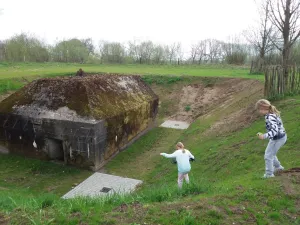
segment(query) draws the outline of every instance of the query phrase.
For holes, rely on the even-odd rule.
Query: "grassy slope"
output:
[[[145,183],[137,193],[131,196],[120,197],[116,196],[110,199],[89,201],[83,200],[62,201],[59,198],[72,184],[89,175],[89,172],[72,169],[28,159],[1,155],[0,191],[0,208],[4,217],[9,217],[12,223],[20,224],[20,221],[32,221],[37,224],[45,224],[47,220],[57,224],[77,224],[81,222],[107,224],[140,224],[193,224],[239,224],[243,223],[268,224],[300,224],[300,202],[299,177],[282,175],[270,180],[261,180],[264,170],[263,155],[267,142],[258,140],[254,135],[259,131],[263,131],[264,127],[263,118],[256,122],[246,129],[233,133],[228,136],[210,137],[201,137],[202,130],[212,121],[206,121],[202,119],[197,121],[186,131],[176,131],[160,128],[156,128],[139,140],[128,149],[117,156],[105,169],[110,173],[143,179]],[[299,139],[300,130],[299,123],[294,122],[300,120],[299,110],[300,104],[300,97],[294,97],[276,103],[283,113],[283,117],[289,138],[288,143],[279,151],[279,158],[284,166],[288,168],[300,166]],[[174,143],[178,140],[184,140],[184,142],[196,157],[197,161],[193,163],[190,177],[194,184],[184,188],[183,192],[178,192],[176,188],[176,167],[167,160],[157,154],[162,151],[172,152]],[[199,128],[200,123],[205,125]],[[73,180],[70,176],[76,175]]]
[[[233,224],[269,224],[300,224],[300,202],[299,177],[282,175],[270,180],[264,180],[260,179],[264,171],[264,164],[263,155],[266,142],[258,140],[254,135],[259,131],[264,131],[263,119],[256,122],[248,128],[231,134],[227,136],[210,137],[201,135],[210,125],[220,117],[220,111],[215,114],[207,119],[199,118],[187,131],[177,131],[161,128],[155,128],[119,155],[107,165],[106,169],[108,173],[143,179],[145,184],[134,195],[122,197],[118,196],[108,199],[78,199],[67,201],[61,200],[60,196],[77,183],[89,176],[90,172],[39,161],[15,156],[0,155],[0,224],[8,221],[12,224],[79,224],[146,224]],[[300,97],[294,97],[274,103],[283,111],[283,118],[288,134],[288,143],[279,151],[279,159],[286,168],[300,166],[299,140],[300,136],[299,119]],[[176,168],[169,160],[158,156],[159,152],[173,152],[174,144],[181,139],[196,157],[197,161],[193,163],[190,176],[193,183],[179,192],[176,187]]]

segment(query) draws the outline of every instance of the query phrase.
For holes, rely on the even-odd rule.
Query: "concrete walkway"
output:
[[[81,196],[82,197],[94,197],[105,196],[116,193],[123,194],[129,193],[135,190],[138,185],[142,184],[142,180],[138,180],[111,175],[96,172],[73,189],[64,195],[62,198],[67,199]]]

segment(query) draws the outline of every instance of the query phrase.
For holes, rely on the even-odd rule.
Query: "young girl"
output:
[[[194,160],[194,156],[188,150],[184,149],[184,145],[180,142],[178,142],[176,146],[177,150],[173,153],[171,154],[161,153],[159,154],[167,158],[176,158],[178,169],[178,187],[181,188],[182,188],[183,178],[185,178],[186,182],[189,183],[189,179],[188,172],[190,172],[191,168],[190,162],[190,158]]]
[[[262,99],[256,103],[256,108],[260,114],[265,116],[266,126],[267,132],[263,134],[259,133],[257,134],[259,139],[270,139],[264,155],[266,169],[265,170],[264,178],[274,177],[274,172],[285,169],[281,165],[276,155],[279,149],[286,143],[287,137],[285,130],[283,126],[283,123],[280,117],[280,113],[268,100]]]

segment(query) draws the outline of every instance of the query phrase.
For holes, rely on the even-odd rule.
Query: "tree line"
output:
[[[181,43],[172,43],[168,45],[158,44],[151,41],[130,41],[127,43],[104,41],[100,41],[96,44],[91,38],[83,39],[72,38],[67,40],[62,40],[52,46],[46,43],[33,35],[22,33],[14,36],[6,40],[0,41],[0,61],[13,62],[58,62],[81,63],[99,63],[122,64],[192,64],[223,63],[241,65],[248,63],[259,58],[263,59],[267,64],[277,64],[281,62],[281,58],[280,51],[272,44],[266,44],[266,47],[259,47],[259,40],[255,40],[252,35],[253,30],[247,30],[243,35],[250,40],[248,43],[243,43],[241,37],[228,38],[227,42],[214,39],[205,39],[191,45],[189,49],[183,49]],[[300,62],[300,43],[296,42],[291,50],[291,59],[296,62]]]
[[[155,43],[151,41],[131,41],[125,43],[106,41],[100,41],[96,44],[91,38],[81,39],[74,38],[60,41],[54,45],[50,45],[37,38],[33,35],[22,33],[14,36],[6,40],[0,40],[0,61],[17,62],[61,62],[84,63],[112,63],[119,64],[126,63],[149,64],[183,64],[224,63],[241,65],[251,62],[255,72],[262,72],[265,65],[280,64],[285,67],[291,64],[300,62],[300,43],[298,39],[300,35],[300,26],[299,22],[300,14],[300,0],[261,0],[258,4],[260,18],[255,27],[246,29],[242,35],[223,41],[215,39],[207,39],[191,45],[189,49],[183,49],[181,43],[172,43],[165,45]],[[248,41],[242,41],[243,38]]]
[[[183,49],[181,43],[172,43],[168,45],[158,44],[151,41],[130,41],[127,43],[104,41],[100,41],[96,44],[91,38],[83,39],[74,38],[61,41],[52,46],[47,44],[33,35],[22,33],[0,42],[0,61],[17,62],[61,62],[84,63],[114,63],[118,64],[127,63],[150,64],[174,64],[189,63],[193,64],[212,63],[244,64],[251,53],[251,49],[249,45],[231,41],[226,42],[213,39],[206,39],[190,46],[190,50]]]

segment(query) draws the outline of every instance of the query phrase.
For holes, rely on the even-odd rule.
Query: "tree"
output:
[[[196,63],[201,64],[203,60],[206,55],[207,45],[207,40],[203,40],[197,43],[192,45],[191,48],[191,56],[192,64]]]
[[[288,82],[288,66],[290,62],[290,55],[292,47],[300,35],[299,23],[300,13],[300,0],[268,0],[270,8],[269,18],[273,25],[277,28],[281,35],[279,40],[273,42],[276,47],[281,51],[282,57],[282,64],[284,71],[285,81],[286,86]]]
[[[154,48],[154,45],[152,41],[145,41],[138,45],[138,54],[140,62],[140,64],[145,63],[150,63]]]
[[[83,44],[88,50],[89,54],[93,54],[95,49],[93,42],[94,41],[90,38],[86,38],[88,39],[82,39],[81,41]]]
[[[174,43],[170,45],[167,45],[165,48],[165,52],[167,57],[170,64],[173,62],[171,61],[176,61],[178,58],[179,52],[181,47],[180,43]]]
[[[224,58],[226,62],[226,63],[230,64],[241,65],[245,63],[248,53],[248,46],[244,44],[243,45],[238,37],[234,37],[236,38],[228,38],[230,39],[226,42],[222,43],[222,53],[224,54]]]
[[[13,37],[5,41],[5,58],[7,61],[26,62],[44,62],[49,60],[49,53],[47,48],[43,42],[35,37],[24,33],[21,33],[21,34],[13,36]]]
[[[131,57],[132,58],[134,62],[140,62],[139,56],[138,51],[139,53],[139,46],[136,40],[128,42],[128,53],[129,57]]]
[[[164,47],[160,45],[156,45],[153,50],[153,51],[152,57],[153,63],[158,64],[163,64],[165,62],[166,58],[165,49]]]
[[[195,63],[198,52],[197,44],[193,44],[191,47],[190,56],[191,63],[194,64]]]
[[[78,39],[73,38],[75,39],[71,39],[57,43],[53,49],[53,57],[54,61],[62,62],[66,62],[83,63],[87,61],[89,55],[89,51],[85,45]]]
[[[291,61],[292,61],[299,65],[300,63],[300,42],[298,41],[296,41],[291,50]]]
[[[197,58],[198,64],[201,64],[203,60],[206,55],[207,46],[207,42],[208,41],[204,40],[202,41],[201,41],[198,43],[196,49],[197,47]]]
[[[216,62],[220,60],[222,54],[221,49],[221,42],[215,39],[209,39],[208,41],[207,39],[208,47],[208,55],[210,62],[211,63]]]
[[[5,57],[5,46],[4,42],[0,41],[0,61],[4,61]]]
[[[184,51],[181,44],[180,45],[178,49],[178,57],[177,55],[178,59],[178,63],[177,61],[178,65],[184,60]]]
[[[258,57],[255,63],[256,67],[254,72],[262,72],[264,64],[265,64],[265,56],[269,53],[274,49],[274,45],[273,43],[276,38],[277,34],[274,27],[269,18],[270,14],[270,4],[269,0],[264,0],[259,8],[259,12],[260,16],[258,24],[258,26],[259,27],[253,28],[248,29],[250,30],[244,31],[244,36],[248,42],[252,45],[256,52]]]
[[[125,50],[124,46],[121,43],[115,42],[100,41],[99,46],[101,57],[102,62],[109,63],[123,63],[124,61],[125,54]]]

